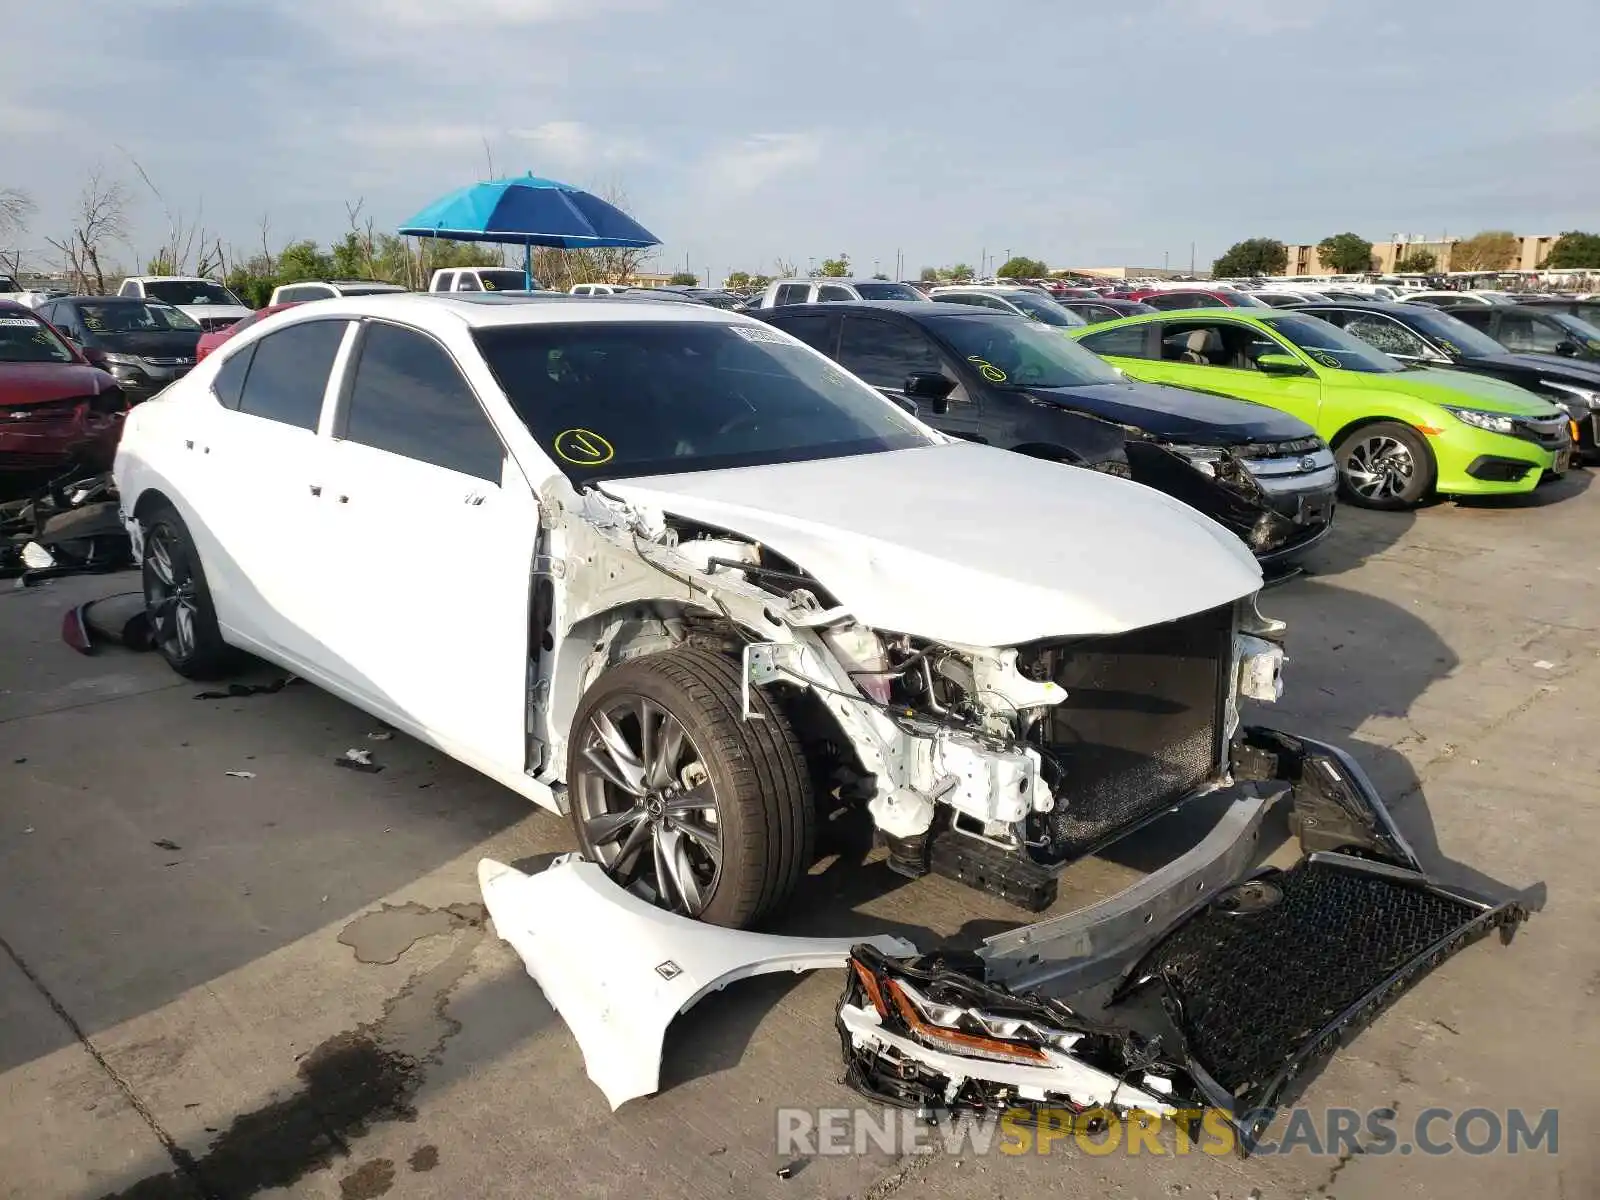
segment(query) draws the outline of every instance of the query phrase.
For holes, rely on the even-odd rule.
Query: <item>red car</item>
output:
[[[33,483],[80,467],[89,472],[110,469],[127,408],[126,400],[114,377],[89,363],[82,353],[28,307],[0,299],[0,471],[17,482]]]
[[[201,361],[230,338],[266,317],[294,306],[304,301],[291,301],[283,303],[266,306],[233,324],[204,333],[200,338],[196,347],[196,363]]]
[[[1150,289],[1146,288],[1112,293],[1113,298],[1143,302],[1159,310],[1176,310],[1224,307],[1244,307],[1267,308],[1271,307],[1250,294],[1236,290],[1195,288]]]

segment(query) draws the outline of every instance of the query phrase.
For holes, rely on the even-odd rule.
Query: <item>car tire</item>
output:
[[[816,833],[816,803],[803,752],[788,717],[758,688],[750,688],[751,720],[741,714],[741,669],[736,659],[705,649],[683,648],[626,661],[607,670],[588,688],[571,726],[566,757],[570,816],[584,857],[600,863],[618,882],[666,907],[711,924],[744,929],[760,922],[785,904],[810,865]]]
[[[1423,435],[1411,426],[1397,422],[1379,422],[1359,427],[1343,437],[1333,451],[1339,468],[1341,490],[1349,501],[1357,506],[1390,511],[1414,508],[1432,491],[1437,476],[1434,459]]]
[[[178,513],[165,503],[151,510],[141,521],[144,531],[141,570],[146,615],[153,644],[176,673],[191,679],[211,679],[227,673],[237,663],[238,653],[224,642],[199,557],[192,538]]]

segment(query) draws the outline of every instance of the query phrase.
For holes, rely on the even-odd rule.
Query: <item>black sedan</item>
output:
[[[1566,314],[1580,319],[1593,326],[1600,327],[1600,297],[1581,298],[1545,295],[1520,295],[1515,298],[1517,303],[1537,310]]]
[[[1330,451],[1307,424],[1280,411],[1209,393],[1135,382],[1058,331],[1024,318],[969,306],[934,303],[839,302],[763,310],[762,319],[811,345],[947,434],[1020,452],[1121,475],[1169,493],[1235,532],[1265,566],[1283,563],[1321,539],[1331,526],[1338,475]]]
[[[1079,315],[1086,323],[1093,324],[1158,311],[1152,306],[1139,301],[1105,298],[1089,299],[1068,297],[1055,300],[1059,305]]]
[[[1434,367],[1450,367],[1499,378],[1550,398],[1565,407],[1575,424],[1579,452],[1586,458],[1595,458],[1600,427],[1600,363],[1551,352],[1514,353],[1465,318],[1501,312],[1501,306],[1445,311],[1414,303],[1370,303],[1360,304],[1317,303],[1300,306],[1296,311],[1325,319],[1398,360]]]
[[[55,299],[40,306],[39,314],[78,346],[89,361],[113,374],[131,404],[148,398],[188,372],[196,362],[197,344],[203,332],[199,324],[172,305],[135,298],[77,296]]]

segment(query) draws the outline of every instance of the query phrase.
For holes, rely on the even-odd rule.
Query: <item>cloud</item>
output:
[[[355,123],[344,126],[341,132],[345,141],[359,147],[381,150],[450,150],[468,148],[480,150],[489,131],[480,126],[462,123],[420,121],[421,122]]]
[[[568,120],[552,120],[534,127],[508,130],[506,135],[513,140],[530,144],[543,158],[567,167],[590,167],[602,164],[618,164],[643,161],[651,157],[648,147],[641,141],[624,136],[603,134],[583,122]]]
[[[823,136],[818,132],[757,133],[714,150],[704,164],[705,177],[714,189],[738,195],[746,195],[757,191],[779,176],[816,164],[821,160],[824,144]]]

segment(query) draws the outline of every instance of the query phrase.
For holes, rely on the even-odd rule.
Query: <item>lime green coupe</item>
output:
[[[1237,309],[1205,309],[1136,316],[1070,331],[1071,335],[1136,379],[1226,395],[1279,409],[1307,421],[1333,447],[1347,495],[1356,504],[1393,510],[1416,505],[1432,492],[1456,495],[1489,495],[1530,492],[1548,472],[1564,472],[1571,457],[1568,415],[1544,398],[1500,380],[1447,370],[1406,366],[1329,323],[1290,311],[1264,313]]]

